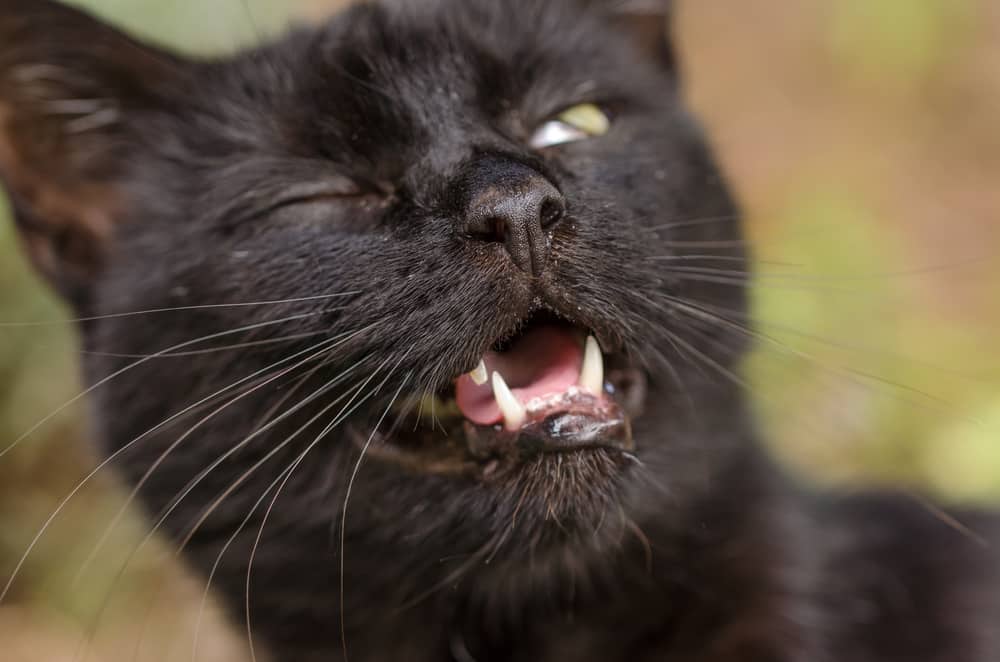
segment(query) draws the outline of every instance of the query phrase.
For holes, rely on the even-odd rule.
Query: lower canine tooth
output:
[[[588,336],[585,347],[583,363],[579,380],[579,385],[593,394],[599,396],[603,393],[604,377],[603,355],[599,345],[593,336]]]
[[[525,408],[510,390],[499,372],[494,372],[492,381],[494,396],[503,416],[506,429],[510,431],[520,430],[528,416]]]
[[[484,360],[481,360],[476,368],[468,374],[473,382],[478,386],[484,385],[489,379],[488,372]]]

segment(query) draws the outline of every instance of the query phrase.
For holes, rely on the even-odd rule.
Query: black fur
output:
[[[594,0],[452,0],[360,4],[324,24],[232,58],[195,62],[140,46],[79,13],[44,0],[0,0],[0,166],[32,257],[89,321],[80,328],[92,398],[96,435],[148,509],[206,576],[225,549],[213,579],[237,619],[242,617],[250,551],[268,513],[249,584],[253,631],[280,661],[350,660],[649,660],[735,662],[995,662],[1000,659],[1000,571],[996,519],[980,513],[954,513],[975,535],[904,497],[817,495],[794,485],[763,455],[736,371],[746,348],[744,284],[703,277],[706,269],[746,270],[738,210],[696,123],[684,109],[670,45],[635,8]],[[604,450],[534,457],[492,474],[423,472],[374,455],[361,463],[345,513],[346,490],[363,445],[379,422],[381,435],[406,434],[383,415],[392,399],[443,387],[540,309],[593,330],[608,353],[642,369],[648,381],[644,412],[634,420],[635,457]],[[501,187],[513,169],[546,178],[567,202],[566,216],[550,230],[545,269],[519,270],[500,244],[469,236],[464,208],[482,180]],[[533,128],[563,109],[586,101],[603,105],[614,119],[609,135],[539,152],[525,144]],[[54,101],[97,98],[114,111],[103,117],[52,112]],[[308,362],[310,346],[334,338],[322,360]],[[101,317],[160,308],[173,312]],[[327,430],[346,404],[351,415]],[[209,397],[243,379],[225,398]]]

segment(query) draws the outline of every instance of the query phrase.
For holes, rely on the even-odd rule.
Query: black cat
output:
[[[277,660],[665,660],[673,662],[997,662],[1000,658],[1000,572],[996,519],[984,513],[934,514],[913,501],[881,494],[839,496],[810,493],[785,478],[760,450],[745,392],[733,374],[747,348],[745,283],[710,277],[714,270],[746,271],[738,209],[696,124],[682,104],[672,48],[664,35],[667,5],[588,0],[451,0],[361,3],[323,25],[228,59],[192,60],[139,44],[79,12],[45,0],[0,0],[0,168],[28,254],[77,311],[97,438],[157,523],[176,540]]]

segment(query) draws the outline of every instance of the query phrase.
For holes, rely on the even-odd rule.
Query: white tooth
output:
[[[489,381],[489,376],[485,362],[482,359],[475,369],[468,374],[472,380],[477,386],[482,386]]]
[[[589,336],[586,341],[583,363],[579,380],[579,385],[593,394],[599,396],[603,393],[604,379],[603,354],[594,336]]]
[[[506,430],[515,431],[521,428],[528,416],[525,408],[511,391],[499,372],[494,372],[492,381],[494,396],[504,418]]]

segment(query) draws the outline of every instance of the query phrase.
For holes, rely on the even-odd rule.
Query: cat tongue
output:
[[[568,329],[552,325],[533,329],[518,339],[510,350],[502,353],[488,352],[483,359],[491,377],[494,372],[499,372],[519,401],[525,405],[534,399],[564,393],[579,381],[583,358],[583,351],[578,338]],[[490,379],[484,385],[476,385],[469,375],[464,375],[456,381],[456,402],[463,415],[470,421],[478,425],[493,425],[501,422],[503,418],[500,408],[494,397]]]

